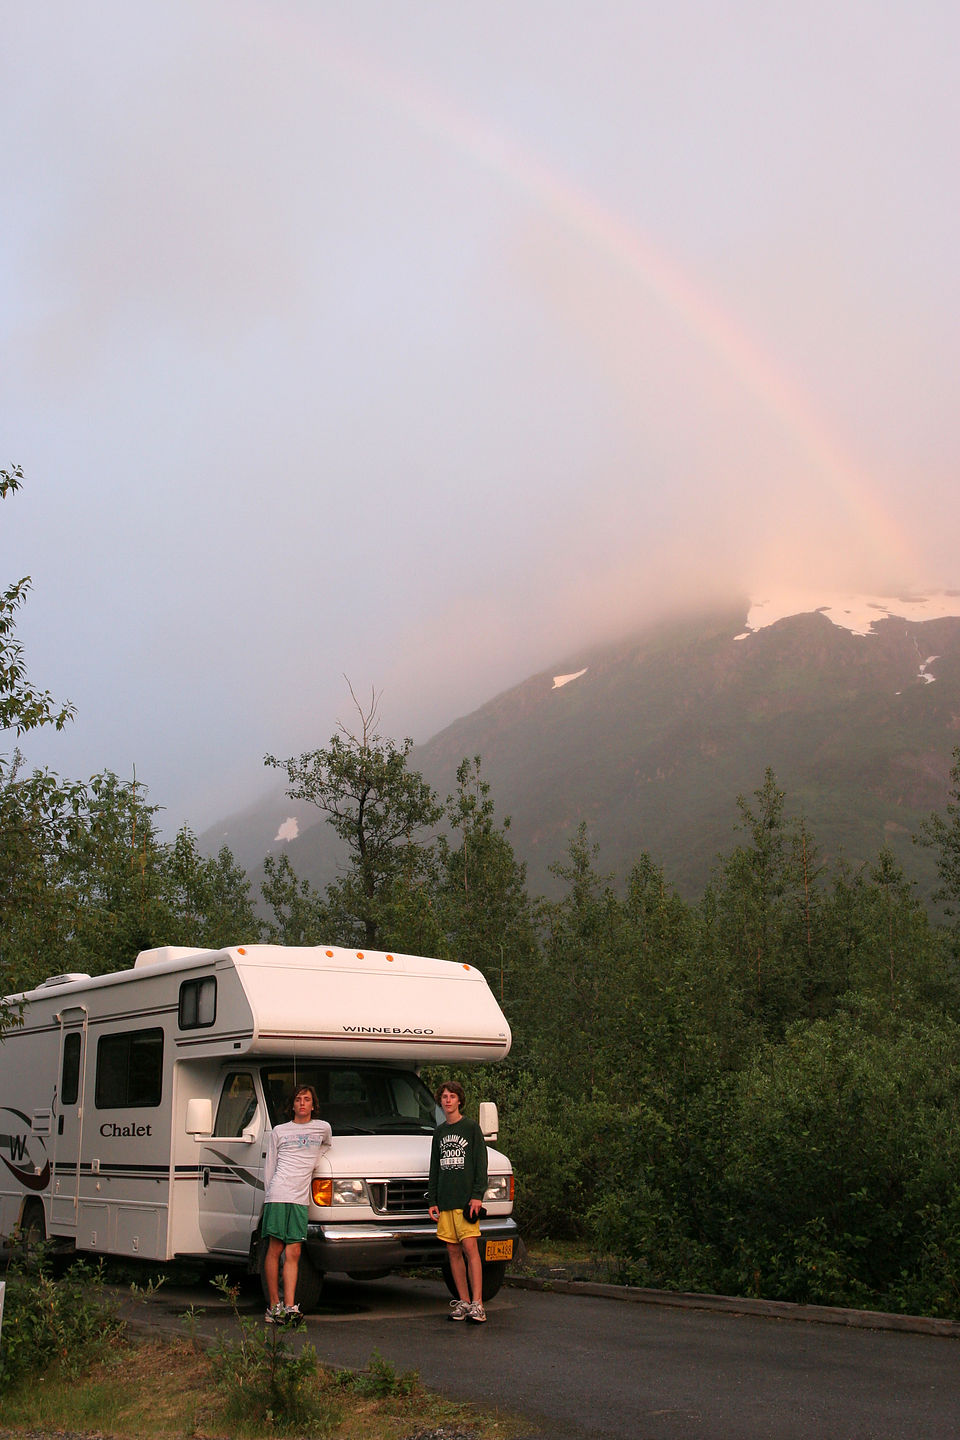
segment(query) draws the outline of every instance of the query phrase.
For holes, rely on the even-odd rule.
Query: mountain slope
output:
[[[952,748],[960,741],[960,619],[917,622],[882,617],[867,636],[852,634],[816,612],[798,615],[746,635],[742,611],[661,628],[561,666],[563,674],[584,672],[558,689],[550,673],[534,678],[436,736],[416,756],[423,771],[437,784],[462,753],[481,753],[499,802],[514,816],[514,843],[530,864],[531,880],[541,884],[581,818],[601,844],[601,863],[621,873],[646,848],[685,893],[701,889],[718,851],[731,845],[736,795],[756,790],[768,765],[775,770],[794,813],[803,813],[822,850],[857,863],[873,857],[887,840],[914,872],[924,863],[909,839],[923,815],[942,804]],[[922,668],[933,654],[940,657],[922,674]]]
[[[802,813],[824,856],[842,855],[853,865],[874,859],[883,843],[890,843],[908,871],[929,892],[933,878],[931,857],[911,843],[922,817],[943,805],[953,746],[960,744],[960,618],[943,613],[936,618],[905,618],[874,601],[864,609],[825,607],[779,618],[775,607],[733,606],[725,612],[651,628],[623,642],[578,655],[506,692],[415,749],[412,761],[443,795],[452,789],[456,766],[465,755],[480,754],[500,812],[511,816],[513,845],[528,864],[532,891],[553,890],[548,866],[562,856],[581,819],[600,845],[600,866],[623,875],[642,850],[647,850],[681,891],[689,896],[702,889],[718,853],[735,844],[736,798],[761,786],[766,766],[774,768],[793,814]],[[331,877],[337,854],[328,829],[298,809],[302,834],[291,843],[291,861],[318,882]],[[938,607],[896,606],[921,617]]]

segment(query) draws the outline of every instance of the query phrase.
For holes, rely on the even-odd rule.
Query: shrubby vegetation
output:
[[[43,772],[25,773],[17,753],[0,763],[0,995],[60,970],[104,971],[128,966],[139,948],[162,943],[217,945],[262,937],[285,944],[360,944],[459,959],[480,967],[501,1000],[516,1037],[508,1061],[468,1080],[470,1093],[500,1102],[504,1144],[518,1168],[518,1214],[529,1235],[587,1242],[625,1279],[648,1285],[960,1316],[960,750],[943,813],[931,816],[917,839],[937,857],[944,924],[934,924],[889,850],[858,871],[822,856],[769,770],[754,795],[737,799],[733,842],[697,903],[680,899],[652,856],[641,854],[621,886],[598,872],[590,834],[581,826],[555,868],[563,893],[552,902],[533,900],[476,757],[460,764],[454,793],[442,802],[409,766],[410,741],[399,746],[378,734],[375,698],[352,733],[343,728],[324,749],[268,764],[286,771],[290,794],[317,804],[347,847],[347,868],[323,894],[295,874],[287,856],[266,861],[262,921],[229,850],[205,859],[189,830],[163,843],[143,787],[108,773],[78,785]],[[23,589],[0,596],[0,720],[8,731],[65,722],[70,713],[27,685],[11,622]],[[18,478],[1,472],[0,499]]]
[[[103,1357],[123,1328],[115,1306],[104,1290],[102,1269],[78,1260],[64,1275],[54,1276],[48,1247],[40,1246],[12,1261],[7,1273],[3,1321],[3,1345],[0,1354],[0,1394],[29,1377],[54,1373],[72,1380],[80,1376],[88,1365]]]

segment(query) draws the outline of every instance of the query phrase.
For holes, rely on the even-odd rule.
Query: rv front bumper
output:
[[[390,1270],[442,1263],[446,1255],[447,1246],[437,1238],[435,1225],[430,1221],[334,1223],[314,1222],[309,1224],[306,1247],[310,1259],[319,1271],[355,1272]],[[487,1241],[513,1241],[514,1256],[520,1229],[511,1217],[489,1217],[480,1222],[480,1248],[483,1255]]]

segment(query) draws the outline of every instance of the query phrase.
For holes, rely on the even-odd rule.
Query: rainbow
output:
[[[634,226],[497,129],[418,82],[416,86],[397,71],[320,31],[314,21],[302,18],[315,59],[351,91],[376,106],[385,106],[499,181],[508,184],[640,284],[713,356],[788,434],[847,512],[848,520],[875,555],[905,575],[917,575],[918,558],[873,485],[833,435],[800,388],[716,298]],[[299,22],[289,15],[281,24]]]

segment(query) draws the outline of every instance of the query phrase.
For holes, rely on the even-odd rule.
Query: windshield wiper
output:
[[[398,1118],[391,1120],[386,1120],[377,1124],[377,1131],[381,1133],[391,1131],[433,1134],[434,1127],[422,1121],[418,1121],[411,1118]]]

